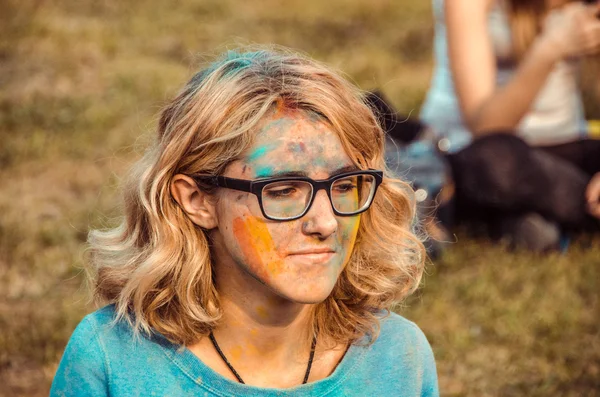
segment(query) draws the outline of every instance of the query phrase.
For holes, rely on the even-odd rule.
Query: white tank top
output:
[[[535,146],[559,144],[579,139],[587,135],[587,130],[580,94],[577,84],[577,70],[575,62],[562,61],[557,63],[528,113],[517,127],[517,134],[530,144]],[[433,0],[435,23],[434,56],[436,63],[432,82],[420,115],[422,121],[431,126],[441,135],[449,139],[451,152],[456,152],[470,143],[472,136],[463,123],[449,65],[444,14],[444,0]],[[488,18],[489,33],[498,62],[496,84],[501,87],[511,78],[515,71],[514,66],[501,60],[510,59],[512,51],[510,26],[507,15],[501,4],[497,3],[490,12]],[[561,18],[560,11],[550,14],[546,23],[552,23],[552,18]]]

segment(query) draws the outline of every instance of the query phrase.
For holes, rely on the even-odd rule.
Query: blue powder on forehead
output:
[[[258,160],[269,152],[269,151],[274,150],[278,148],[280,144],[278,140],[274,142],[265,144],[257,148],[250,153],[245,159],[249,162],[253,162]]]
[[[268,146],[261,146],[255,150],[247,156],[247,161],[248,161],[252,162],[257,160],[266,154],[268,150]]]
[[[262,166],[256,167],[256,177],[259,178],[263,178],[268,177],[272,175],[274,171],[274,167],[270,165],[264,165],[266,166]]]

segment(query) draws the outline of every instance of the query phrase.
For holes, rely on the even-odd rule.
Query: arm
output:
[[[587,187],[586,192],[586,198],[588,206],[588,212],[593,216],[600,219],[600,172],[597,172],[592,178]]]
[[[527,113],[544,84],[556,62],[566,57],[585,54],[597,50],[598,44],[592,39],[600,33],[596,25],[600,25],[593,16],[598,6],[585,7],[580,4],[573,4],[565,7],[565,15],[560,22],[552,25],[539,36],[521,61],[511,81],[502,88],[496,88],[496,64],[487,24],[488,12],[494,0],[454,0],[445,2],[445,7],[450,65],[461,112],[467,125],[476,136],[499,130],[513,130]]]
[[[87,396],[95,397],[108,396],[108,379],[105,356],[92,320],[87,316],[77,327],[70,339],[60,363],[53,381],[50,396],[72,397]]]
[[[404,341],[415,347],[417,359],[414,358],[414,354],[408,355],[412,358],[412,362],[416,364],[418,362],[418,370],[419,375],[417,377],[421,383],[420,397],[439,397],[439,390],[436,364],[432,348],[423,331],[414,323],[410,323],[412,330],[412,337],[410,342]]]
[[[598,73],[600,70],[600,56],[596,55],[585,60],[583,64],[584,64],[584,70],[582,92],[589,92],[590,99],[593,103],[598,104],[598,107],[600,107],[600,79],[598,79]],[[600,118],[600,115],[597,115],[597,118]]]
[[[439,397],[439,390],[438,383],[436,366],[434,357],[429,342],[425,347],[425,355],[424,360],[425,366],[423,376],[423,386],[422,390],[421,397]]]

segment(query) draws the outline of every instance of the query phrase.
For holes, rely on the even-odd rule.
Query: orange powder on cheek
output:
[[[233,222],[233,232],[246,259],[249,265],[256,275],[266,281],[270,279],[270,277],[281,273],[283,269],[283,262],[277,254],[272,238],[265,223],[253,217],[246,218],[236,218]]]

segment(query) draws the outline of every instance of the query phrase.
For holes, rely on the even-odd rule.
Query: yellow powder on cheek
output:
[[[253,217],[237,218],[233,220],[233,232],[247,261],[257,275],[267,280],[272,276],[280,274],[283,270],[284,265],[282,260],[277,253],[270,233],[265,223],[260,220]]]
[[[265,319],[269,316],[268,315],[266,308],[262,306],[257,306],[256,309],[256,311],[259,317],[263,319]]]
[[[343,245],[345,242],[345,249],[346,251],[342,265],[343,268],[346,265],[350,258],[353,251],[357,236],[358,230],[360,223],[361,215],[357,215],[355,220],[352,218],[353,223],[350,229],[346,233],[343,238],[348,241],[343,241]]]

